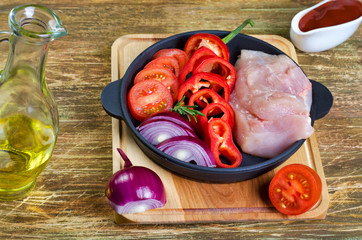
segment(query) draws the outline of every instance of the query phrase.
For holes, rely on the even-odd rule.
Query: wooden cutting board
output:
[[[142,224],[167,223],[221,222],[235,222],[249,220],[284,220],[321,219],[325,218],[329,202],[328,191],[315,135],[313,134],[294,155],[279,167],[256,178],[242,182],[225,184],[200,182],[180,177],[160,167],[147,157],[140,149],[132,137],[124,122],[112,118],[113,162],[113,172],[118,171],[123,163],[116,149],[120,147],[124,150],[135,166],[145,166],[155,171],[163,181],[167,196],[167,204],[162,208],[149,210],[143,213],[119,215],[115,212],[115,221],[120,224],[125,223],[138,223]],[[282,167],[292,163],[302,163],[314,169],[320,175],[323,185],[322,196],[318,204],[308,212],[297,216],[289,216],[281,214],[275,210],[268,197],[268,184],[277,171]],[[112,46],[112,81],[120,79],[133,59],[146,48],[169,35],[161,35],[139,34],[137,35],[126,35],[117,39]],[[277,47],[297,61],[295,48],[287,39],[274,35],[254,35],[254,37],[261,39]]]

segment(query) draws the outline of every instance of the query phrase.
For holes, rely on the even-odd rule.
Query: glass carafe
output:
[[[58,130],[58,114],[56,104],[52,94],[49,90],[45,78],[45,67],[49,42],[56,38],[68,34],[58,16],[48,8],[34,4],[30,5],[23,5],[16,7],[10,12],[9,19],[10,32],[0,31],[0,42],[8,41],[10,45],[6,65],[0,73],[0,200],[13,200],[23,198],[34,188],[37,177],[45,167],[53,152],[57,138]]]

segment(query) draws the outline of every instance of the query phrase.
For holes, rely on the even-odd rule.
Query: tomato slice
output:
[[[175,48],[171,48],[173,49],[162,49],[157,52],[153,55],[153,59],[154,59],[165,56],[170,56],[176,58],[178,62],[179,66],[179,71],[182,72],[188,60],[188,58],[186,54],[183,50]]]
[[[155,80],[147,80],[136,83],[130,90],[128,94],[128,107],[133,117],[141,122],[154,113],[166,110],[171,110],[173,101],[170,91],[159,81]]]
[[[180,70],[179,69],[179,65],[177,59],[173,57],[169,56],[164,56],[154,59],[147,64],[144,68],[165,68],[172,71],[175,75],[178,78]]]
[[[136,84],[139,82],[150,79],[159,81],[166,86],[169,90],[173,98],[173,101],[176,102],[177,100],[179,87],[179,83],[177,77],[169,70],[165,68],[148,68],[141,70],[136,76],[134,80],[134,84]]]
[[[208,48],[206,47],[202,47],[198,49],[197,49],[190,58],[181,72],[179,78],[180,83],[182,84],[186,79],[188,74],[191,73],[194,69],[196,62],[201,58],[205,56],[216,56],[214,52]]]
[[[279,170],[273,178],[269,186],[269,198],[276,209],[283,214],[292,215],[296,215],[304,213],[311,209],[316,204],[320,198],[322,189],[322,185],[321,180],[317,173],[311,168],[305,165],[299,164],[290,164]]]
[[[209,72],[220,75],[227,83],[229,86],[230,92],[232,92],[234,88],[236,79],[236,71],[233,65],[227,61],[219,57],[202,57],[196,64],[194,68],[193,73],[194,74],[201,72]]]
[[[228,48],[221,38],[213,34],[203,33],[199,33],[191,36],[188,40],[185,45],[184,50],[189,59],[190,58],[196,50],[203,46],[207,47],[208,48],[213,51],[216,55],[226,60],[227,61],[229,61],[230,55]]]

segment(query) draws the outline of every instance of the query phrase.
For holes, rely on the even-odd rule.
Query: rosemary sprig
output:
[[[254,22],[250,19],[245,20],[239,27],[238,27],[225,37],[221,40],[226,44],[232,40],[247,24],[250,24],[252,28],[254,26]]]
[[[175,104],[175,106],[170,110],[177,113],[179,113],[178,114],[186,116],[189,121],[191,121],[190,115],[191,116],[194,118],[195,122],[197,122],[197,120],[196,116],[198,115],[205,116],[203,113],[197,110],[194,109],[198,107],[197,105],[188,106],[190,105],[184,105],[184,101],[185,97],[184,95],[181,100]]]

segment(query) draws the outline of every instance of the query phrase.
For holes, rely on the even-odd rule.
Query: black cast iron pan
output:
[[[140,135],[136,128],[140,123],[133,118],[128,109],[127,104],[127,94],[132,86],[135,75],[151,60],[153,55],[160,49],[175,48],[183,49],[186,42],[189,37],[196,33],[205,32],[217,35],[222,38],[230,32],[223,31],[195,31],[183,33],[169,37],[158,42],[148,48],[139,55],[131,64],[122,78],[107,85],[104,89],[101,95],[101,102],[106,112],[113,117],[123,120],[131,131],[134,138],[139,146],[150,159],[165,168],[181,176],[201,181],[225,183],[230,182],[235,182],[253,178],[273,169],[284,162],[301,147],[305,140],[300,140],[294,143],[291,147],[281,154],[271,159],[266,159],[242,153],[243,157],[242,163],[238,168],[228,169],[203,167],[190,163],[183,162],[165,154],[149,143]],[[227,44],[230,52],[230,63],[235,64],[241,49],[245,49],[261,51],[270,54],[285,54],[280,50],[269,44],[263,41],[247,35],[239,34]],[[313,101],[310,115],[312,120],[312,126],[314,121],[325,116],[329,111],[333,103],[333,97],[329,90],[323,85],[311,79],[313,91]]]

